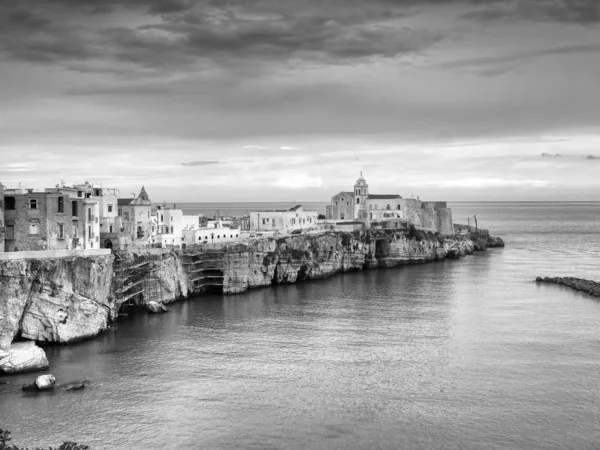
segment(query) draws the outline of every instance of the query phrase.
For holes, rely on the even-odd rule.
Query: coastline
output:
[[[464,230],[456,235],[444,236],[412,228],[403,232],[383,229],[366,232],[329,232],[253,240],[242,243],[226,244],[216,249],[189,247],[183,250],[150,249],[127,253],[116,252],[112,255],[39,260],[3,261],[0,282],[3,288],[0,300],[2,321],[0,337],[4,352],[0,357],[0,369],[8,364],[6,353],[10,354],[10,343],[23,339],[44,343],[66,344],[94,337],[107,329],[125,309],[138,310],[153,302],[163,305],[209,292],[219,292],[225,295],[241,293],[255,288],[327,278],[339,273],[391,267],[462,257],[487,248],[504,246],[503,240],[489,236],[488,230]],[[21,372],[31,369],[13,366],[11,372]]]

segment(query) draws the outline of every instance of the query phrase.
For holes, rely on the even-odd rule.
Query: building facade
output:
[[[186,246],[198,244],[207,244],[237,241],[241,239],[241,232],[240,228],[226,225],[226,226],[219,227],[191,229],[183,229],[183,242]]]
[[[250,231],[255,232],[273,232],[288,233],[295,230],[308,230],[317,228],[317,221],[318,213],[315,211],[305,211],[301,205],[297,205],[289,210],[271,211],[260,211],[250,212]]]
[[[93,229],[87,227],[91,224],[87,216],[83,199],[74,199],[56,192],[35,192],[31,190],[24,191],[20,190],[4,190],[5,251],[28,251],[99,248],[99,243]]]
[[[444,234],[453,234],[452,212],[445,202],[429,202],[411,198],[406,199],[397,194],[369,194],[368,186],[361,173],[355,184],[353,192],[343,191],[332,197],[331,204],[326,207],[326,219],[342,222],[349,222],[358,220],[364,223],[366,228],[401,228],[411,225],[427,230]]]
[[[118,198],[116,203],[117,213],[113,223],[111,232],[110,224],[109,222],[106,230],[101,232],[101,242],[103,248],[111,248],[119,249],[148,247],[152,245],[153,226],[157,224],[153,222],[151,201],[143,185],[139,195],[134,198]]]

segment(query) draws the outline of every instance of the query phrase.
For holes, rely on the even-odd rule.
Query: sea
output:
[[[51,372],[59,382],[87,379],[92,383],[80,392],[22,393],[21,384],[32,382],[37,374],[3,375],[0,390],[0,428],[11,431],[14,443],[25,448],[56,446],[68,439],[99,449],[600,449],[600,300],[558,285],[536,284],[535,276],[574,276],[600,281],[600,202],[596,202],[524,203],[451,203],[455,223],[477,220],[479,226],[504,239],[506,246],[459,259],[337,275],[328,279],[254,290],[236,296],[206,295],[171,304],[165,315],[140,314],[120,322],[99,337],[72,345],[46,347]],[[185,211],[235,215],[255,208],[284,209],[288,204],[179,204]],[[324,208],[324,204],[305,204],[309,208]]]

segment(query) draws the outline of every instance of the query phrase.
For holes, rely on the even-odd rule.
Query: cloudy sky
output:
[[[0,181],[6,186],[46,187],[65,182],[89,180],[120,189],[124,196],[145,184],[153,201],[326,201],[339,190],[349,190],[362,169],[373,193],[395,193],[435,200],[597,200],[600,187],[600,2],[596,0],[64,0],[0,0]]]

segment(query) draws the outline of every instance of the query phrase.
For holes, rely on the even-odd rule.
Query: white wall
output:
[[[229,242],[241,240],[240,234],[241,232],[240,228],[232,228],[225,227],[221,228],[207,228],[192,230],[183,230],[184,242],[188,245],[207,243],[212,243]]]
[[[315,211],[304,211],[300,209],[296,211],[272,211],[250,212],[250,230],[255,232],[260,231],[277,231],[285,233],[298,229],[313,229],[317,227],[317,221],[318,213]]]

